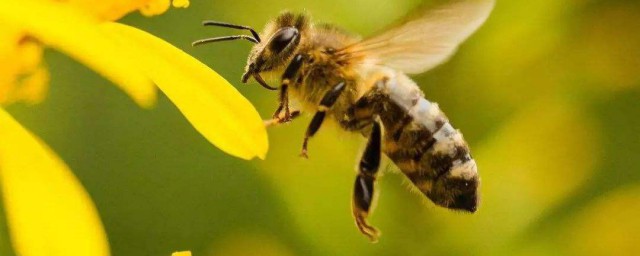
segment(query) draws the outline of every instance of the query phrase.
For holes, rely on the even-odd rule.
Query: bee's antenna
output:
[[[258,42],[255,38],[245,35],[237,35],[233,36],[226,36],[222,37],[208,38],[195,41],[192,44],[192,46],[195,46],[208,43],[223,41],[228,41],[233,40],[244,39],[257,44],[259,41]]]
[[[207,20],[201,23],[205,26],[218,26],[239,29],[249,30],[253,36],[253,37],[257,42],[261,42],[261,40],[258,34],[253,28],[246,26],[231,24],[222,22]]]

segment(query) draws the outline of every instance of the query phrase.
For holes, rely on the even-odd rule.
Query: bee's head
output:
[[[430,191],[426,195],[435,203],[441,206],[452,209],[473,212],[477,211],[479,198],[478,197],[479,177],[477,173],[476,165],[474,160],[471,160],[463,164],[454,165],[449,173],[435,180]]]
[[[245,29],[251,31],[252,37],[245,35],[225,37],[219,37],[200,40],[193,43],[195,45],[212,42],[240,39],[244,39],[255,43],[248,57],[247,64],[245,68],[245,72],[242,77],[242,82],[246,83],[250,77],[254,77],[262,86],[268,89],[275,90],[276,88],[267,85],[260,75],[260,73],[281,69],[294,56],[303,37],[303,32],[309,29],[309,20],[307,16],[302,14],[297,15],[290,12],[284,12],[266,26],[263,32],[259,34],[255,32],[252,28],[218,22],[207,21],[202,24],[207,25],[213,25],[241,29]]]
[[[266,26],[264,30],[261,34],[264,40],[255,45],[249,54],[242,81],[246,82],[251,75],[260,81],[259,73],[271,71],[283,68],[286,63],[293,57],[302,39],[302,33],[308,29],[309,24],[307,16],[303,15],[296,15],[290,12],[284,12]]]

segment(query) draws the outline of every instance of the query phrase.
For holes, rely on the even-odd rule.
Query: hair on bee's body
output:
[[[460,132],[454,129],[436,103],[428,101],[418,86],[406,75],[421,73],[434,67],[447,60],[461,43],[483,23],[493,7],[493,0],[453,0],[448,3],[423,13],[417,18],[376,36],[363,40],[332,25],[314,24],[308,15],[284,12],[268,24],[259,36],[251,28],[223,23],[211,22],[220,26],[251,30],[253,36],[234,36],[232,40],[243,39],[256,43],[249,55],[242,79],[243,83],[253,76],[264,88],[277,89],[265,83],[260,74],[272,73],[281,74],[279,105],[268,124],[286,123],[298,116],[300,112],[289,110],[289,95],[298,100],[305,111],[315,113],[307,129],[302,146],[302,156],[307,156],[308,140],[318,131],[326,117],[334,119],[343,129],[362,133],[368,141],[358,166],[352,201],[352,210],[358,229],[373,241],[377,240],[380,232],[366,221],[375,204],[375,183],[380,165],[381,152],[386,154],[420,192],[437,205],[452,209],[473,212],[477,211],[479,179],[476,164]],[[231,40],[226,37],[200,40],[196,42]]]
[[[295,25],[299,32],[300,40],[297,46],[284,61],[277,61],[280,65],[266,66],[263,72],[282,74],[288,62],[296,55],[305,55],[305,61],[300,68],[294,81],[289,81],[288,92],[303,106],[305,111],[312,112],[316,111],[323,96],[337,84],[341,82],[345,82],[345,88],[338,100],[330,109],[329,113],[342,112],[337,110],[346,109],[350,103],[357,97],[357,74],[353,73],[352,60],[347,56],[340,56],[336,53],[336,49],[340,49],[356,42],[359,38],[350,35],[334,26],[326,24],[311,24],[309,14],[295,14],[291,12],[284,12],[267,25],[263,33],[263,37],[267,37],[280,29]],[[252,52],[259,52],[268,46],[266,41],[264,46],[256,46]],[[256,63],[263,62],[260,57],[256,57]],[[267,53],[264,58],[269,60],[271,54]],[[246,70],[250,70],[251,64],[248,64]],[[251,63],[251,54],[249,58]]]

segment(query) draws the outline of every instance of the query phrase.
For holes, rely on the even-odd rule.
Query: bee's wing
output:
[[[494,0],[453,0],[440,5],[420,11],[416,18],[383,33],[364,40],[343,49],[354,57],[359,57],[362,63],[387,66],[411,74],[416,74],[424,72],[446,61],[456,50],[460,44],[482,25],[489,15],[494,5]]]

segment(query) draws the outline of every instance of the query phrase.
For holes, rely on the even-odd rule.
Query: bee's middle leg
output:
[[[327,110],[334,105],[337,100],[345,88],[345,82],[340,82],[331,90],[325,94],[321,100],[318,110],[313,117],[312,120],[307,129],[303,143],[302,150],[300,155],[303,157],[308,158],[307,151],[308,140],[318,131],[325,118]]]
[[[380,163],[381,153],[381,132],[380,125],[376,120],[373,125],[366,148],[359,163],[359,171],[356,178],[352,202],[352,209],[356,224],[359,230],[373,242],[376,242],[380,235],[379,231],[368,223],[367,218],[372,209],[375,193],[374,189],[376,178]]]

